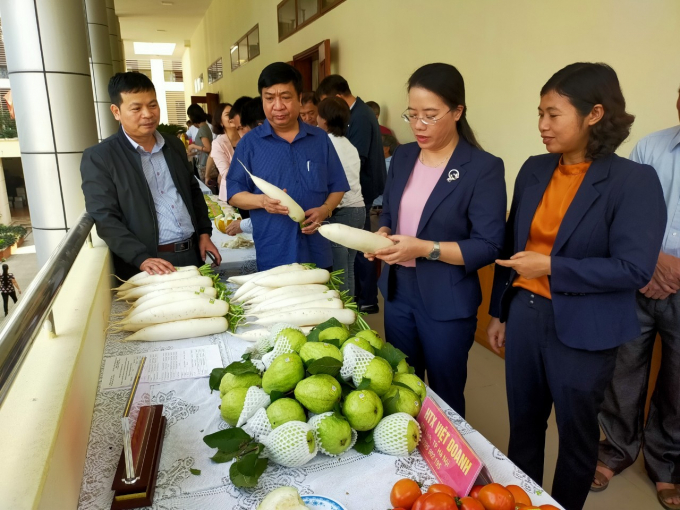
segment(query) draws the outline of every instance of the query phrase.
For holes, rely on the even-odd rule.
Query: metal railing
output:
[[[26,290],[24,299],[19,302],[0,331],[0,406],[1,406],[25,358],[40,330],[41,326],[49,316],[51,328],[55,325],[51,315],[52,307],[63,284],[75,260],[86,240],[91,244],[90,232],[95,221],[84,211],[78,220],[75,226],[71,228]]]

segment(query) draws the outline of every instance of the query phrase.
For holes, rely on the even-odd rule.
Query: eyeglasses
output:
[[[400,116],[404,121],[411,124],[416,124],[418,120],[424,125],[428,126],[430,125],[434,125],[440,120],[447,114],[451,112],[450,109],[438,118],[430,116],[423,117],[419,117],[413,114],[410,114],[408,109]]]

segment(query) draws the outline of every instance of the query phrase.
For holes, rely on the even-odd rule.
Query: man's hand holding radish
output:
[[[140,270],[145,271],[150,275],[159,274],[168,274],[176,270],[172,263],[160,258],[147,258],[140,266]]]
[[[200,252],[201,260],[206,260],[206,252],[209,252],[213,254],[215,262],[210,267],[218,267],[221,263],[221,256],[218,250],[212,241],[209,234],[201,234],[199,238],[199,248]]]

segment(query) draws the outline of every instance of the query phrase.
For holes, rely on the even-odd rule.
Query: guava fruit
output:
[[[290,328],[284,328],[277,336],[277,342],[283,338],[287,339],[291,347],[295,352],[299,354],[300,350],[307,341],[306,337],[303,333],[296,329]]]
[[[307,342],[302,347],[299,354],[305,366],[307,366],[316,360],[326,357],[330,357],[336,359],[341,362],[343,361],[343,356],[339,349],[333,345],[322,342]]]
[[[370,344],[375,350],[381,350],[384,346],[385,342],[379,335],[377,331],[373,330],[362,330],[357,332],[355,336],[367,340]]]
[[[344,355],[344,350],[348,344],[352,343],[354,345],[372,354],[375,354],[375,351],[371,345],[366,339],[357,337],[351,337],[344,342],[341,348],[341,351]]]
[[[414,374],[395,374],[393,378],[394,383],[398,382],[407,386],[417,395],[421,402],[424,400],[427,394],[427,390],[425,384],[419,377]]]
[[[248,388],[252,386],[260,386],[262,383],[262,377],[258,374],[251,373],[235,375],[228,373],[222,377],[219,390],[222,397],[232,389],[239,387]]]
[[[369,389],[373,391],[380,397],[381,397],[389,390],[392,383],[393,375],[393,371],[391,366],[384,358],[376,357],[370,361],[362,378],[370,379]]]
[[[317,438],[320,444],[327,453],[334,455],[341,454],[349,448],[352,442],[352,431],[349,422],[344,418],[336,413],[334,413],[321,420],[315,430]]]
[[[273,361],[262,377],[262,386],[265,392],[269,394],[273,391],[277,391],[286,393],[294,389],[298,382],[304,378],[305,370],[301,359],[299,355],[295,353],[286,353],[278,356]]]
[[[280,487],[269,493],[262,501],[257,508],[257,510],[308,510],[308,507],[305,505],[296,489],[292,487]]]
[[[373,432],[373,436],[375,444],[375,448],[382,453],[392,455],[403,456],[411,454],[420,442],[420,428],[416,420],[406,413],[396,413],[382,419]]]
[[[318,338],[320,342],[323,342],[330,339],[335,339],[339,340],[339,345],[341,345],[351,336],[349,332],[343,327],[331,327],[325,329],[319,333]]]
[[[335,378],[326,374],[317,374],[309,377],[299,382],[295,389],[295,398],[306,408],[313,413],[318,414],[331,411],[340,400],[342,395],[341,386]]]
[[[272,427],[274,429],[283,424],[290,421],[306,421],[306,417],[305,412],[301,405],[295,400],[291,398],[280,398],[272,403],[266,410],[267,416]]]
[[[403,412],[415,417],[419,414],[421,407],[421,402],[419,398],[412,390],[399,386],[391,386],[387,392],[382,398],[384,409],[384,415],[386,416],[394,414],[398,412]]]
[[[222,418],[231,426],[235,426],[243,409],[248,388],[239,387],[241,388],[234,388],[227,393],[222,397],[220,410]]]
[[[383,416],[383,407],[380,399],[375,392],[368,390],[356,390],[347,395],[343,405],[343,413],[349,422],[352,428],[358,431],[367,431],[373,429],[380,421]]]

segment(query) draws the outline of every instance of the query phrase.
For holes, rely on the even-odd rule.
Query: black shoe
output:
[[[360,312],[368,314],[374,314],[379,313],[379,305],[375,304],[373,305],[364,305],[360,306]]]

